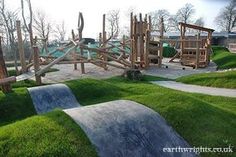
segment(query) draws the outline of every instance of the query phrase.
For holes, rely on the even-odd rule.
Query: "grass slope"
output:
[[[32,156],[36,157],[41,156],[49,156],[72,157],[93,157],[97,156],[95,150],[91,144],[86,136],[77,124],[73,121],[62,111],[54,111],[44,115],[32,117],[19,122],[14,123],[14,125],[8,125],[0,128],[0,156],[4,157],[7,156]]]
[[[236,104],[235,106],[236,99],[234,98],[217,97],[198,94],[189,94],[161,87],[144,82],[132,82],[119,78],[113,78],[106,81],[101,81],[89,79],[83,80],[71,81],[67,83],[75,94],[78,100],[84,105],[119,99],[126,99],[139,102],[153,109],[161,114],[176,130],[183,137],[193,146],[223,147],[227,146],[230,144],[236,146]],[[202,156],[231,156],[233,154],[202,154]]]
[[[216,87],[223,88],[232,88],[236,89],[236,71],[228,71],[226,72],[215,72],[209,73],[195,74],[181,77],[177,79],[176,80],[176,81],[185,83],[190,84],[192,84],[204,86]]]
[[[217,65],[219,69],[223,69],[236,68],[236,54],[229,52],[228,49],[227,49],[223,47],[215,46],[212,48],[214,53],[213,54],[211,57],[212,57],[213,63],[214,61]]]
[[[230,145],[236,146],[236,99],[234,98],[217,97],[205,95],[186,93],[172,90],[151,84],[145,81],[141,82],[131,81],[118,77],[105,80],[84,79],[65,82],[72,90],[78,100],[82,105],[86,105],[120,99],[126,99],[135,101],[145,105],[160,113],[175,130],[182,136],[193,146],[222,147],[226,147]],[[13,156],[14,154],[21,156],[21,154],[30,156],[33,153],[39,156],[58,156],[58,154],[65,155],[61,152],[70,152],[66,156],[73,154],[75,157],[80,155],[71,153],[76,151],[72,148],[82,149],[82,145],[77,144],[73,141],[84,142],[85,139],[80,138],[75,140],[75,136],[68,137],[67,134],[78,134],[82,131],[73,131],[74,125],[66,126],[70,118],[62,118],[60,121],[60,127],[56,125],[58,118],[64,117],[64,113],[48,118],[48,115],[56,113],[53,112],[42,116],[37,116],[5,126],[0,127],[0,149],[1,153],[5,151],[10,152],[9,156]],[[234,156],[234,154],[203,153],[201,155],[206,157],[225,156]],[[12,102],[10,105],[15,106],[18,102],[24,101],[16,97],[19,101]],[[88,153],[94,149],[88,144]],[[25,144],[32,145],[29,149]],[[7,115],[14,113],[10,111]],[[52,153],[48,150],[47,147],[49,147]],[[26,98],[27,93],[23,94]],[[148,79],[156,79],[154,78],[145,78]],[[39,143],[35,142],[39,139]],[[50,147],[48,143],[52,143]],[[1,97],[0,100],[5,98]]]
[[[29,94],[26,88],[15,88],[12,93],[5,94],[0,91],[0,126],[1,126],[14,122],[18,120],[21,120],[25,118],[36,114],[36,112],[34,108]]]

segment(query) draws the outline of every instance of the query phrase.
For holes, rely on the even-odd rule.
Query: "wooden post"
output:
[[[146,30],[145,39],[145,47],[144,51],[145,57],[144,59],[145,63],[145,68],[149,67],[149,49],[150,35],[150,30],[148,29]]]
[[[199,66],[199,56],[200,52],[198,39],[199,41],[200,37],[200,33],[198,33],[197,36],[196,49],[196,59],[195,68],[196,70]]]
[[[158,63],[158,67],[161,67],[162,63],[163,55],[163,44],[161,40],[160,41],[160,47],[159,54]],[[163,16],[161,19],[161,24],[160,35],[160,39],[163,39],[164,33],[164,25]]]
[[[133,37],[133,13],[131,13],[130,16],[130,40],[131,38],[130,45],[130,54],[131,68],[134,68],[134,55],[133,52],[134,54],[133,50],[134,52],[133,45],[134,42]]]
[[[139,42],[140,52],[139,50],[140,54],[140,59],[141,67],[145,67],[144,62],[144,32],[143,27],[144,23],[143,22],[142,15],[140,12],[139,16],[140,20],[139,25]]]
[[[103,48],[107,47],[106,46],[106,39],[107,41],[106,35],[107,35],[105,30],[105,26],[106,16],[107,15],[103,14],[103,28],[102,26],[103,30],[102,28],[102,34]],[[106,56],[104,54],[103,56],[104,66],[104,70],[107,70],[108,69],[107,66],[106,62],[108,61]]]
[[[83,15],[80,11],[78,21],[78,27],[79,37],[79,41],[82,41],[82,33],[84,25],[84,20]],[[85,67],[83,62],[81,62],[81,70],[82,74],[85,74]],[[80,48],[80,54],[82,57],[84,53],[83,52],[83,48]]]
[[[133,30],[134,38],[133,36],[134,40],[134,46],[133,44],[134,48],[133,51],[134,57],[134,61],[138,61],[138,34],[137,29],[138,25],[137,18],[135,15],[134,18]]]
[[[122,39],[123,45],[123,49],[125,50],[126,49],[126,45],[125,36],[124,34]],[[122,51],[122,56],[125,57],[126,53],[125,55],[125,51]]]
[[[37,44],[37,35],[34,40],[33,50],[34,52],[33,59],[34,57],[34,65],[35,75],[36,83],[37,85],[41,85],[42,83],[41,76],[40,75],[36,75],[36,73],[40,70],[39,55],[39,50],[36,44]]]
[[[33,56],[34,53],[33,48],[34,43],[33,34],[32,24],[30,24],[28,25],[29,29],[29,33],[31,46],[31,52],[29,58],[29,63],[31,63]]]
[[[72,51],[74,51],[72,55],[73,56],[74,64],[74,70],[77,70],[76,55],[76,48]],[[72,40],[75,40],[75,34],[73,28],[71,34],[72,32]]]
[[[207,50],[206,54],[207,52],[206,59],[206,64],[209,65],[210,61],[211,45],[212,33],[213,32],[208,32],[207,46]]]
[[[20,59],[22,69],[22,73],[25,73],[27,70],[25,59],[25,55],[24,50],[22,37],[21,28],[21,24],[19,20],[17,20],[16,23],[17,31],[18,43],[18,47]]]
[[[2,38],[0,35],[0,79],[3,79],[8,77],[8,74],[7,69],[5,63],[5,61],[3,55],[2,47],[1,42]],[[11,90],[11,86],[8,82],[7,84],[4,84],[1,86],[2,90],[4,93],[11,92],[12,88]]]
[[[183,42],[184,38],[184,32],[182,23],[180,23],[180,28],[181,34],[180,38],[181,42],[180,48],[181,47],[180,58],[181,62],[183,58],[182,59],[183,55],[184,47],[184,40]]]

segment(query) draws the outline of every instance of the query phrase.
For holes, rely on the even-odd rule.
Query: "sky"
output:
[[[167,9],[171,14],[175,14],[178,9],[182,7],[187,3],[193,4],[196,11],[194,17],[196,19],[199,17],[203,17],[205,22],[205,27],[213,28],[217,30],[214,20],[217,15],[222,8],[228,4],[229,0],[119,0],[115,1],[109,0],[31,0],[33,10],[40,10],[44,11],[47,15],[51,22],[56,23],[65,22],[66,28],[69,36],[69,34],[73,28],[76,30],[78,21],[78,13],[82,12],[84,17],[85,23],[83,34],[84,37],[90,37],[97,38],[99,33],[102,29],[102,15],[110,10],[119,9],[120,11],[120,22],[122,27],[128,24],[129,20],[127,15],[130,8],[135,8],[136,12],[145,14],[146,13],[160,9]],[[5,0],[8,9],[15,9],[20,8],[20,0]]]

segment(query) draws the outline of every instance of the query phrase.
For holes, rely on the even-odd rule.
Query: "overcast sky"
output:
[[[196,9],[195,18],[202,17],[204,18],[206,26],[214,29],[218,29],[214,23],[214,19],[219,12],[228,2],[228,0],[119,0],[115,1],[109,0],[31,0],[32,4],[34,10],[42,10],[46,12],[51,21],[55,23],[60,22],[64,20],[69,34],[70,29],[77,29],[77,24],[78,12],[83,12],[85,23],[84,32],[83,30],[84,37],[92,37],[97,38],[98,34],[102,29],[102,15],[110,10],[116,9],[120,9],[121,15],[121,24],[125,25],[129,20],[126,15],[129,8],[134,8],[139,12],[146,13],[160,9],[167,9],[171,14],[175,14],[177,10],[183,6],[187,3],[192,3]],[[8,8],[20,8],[20,0],[5,0]]]

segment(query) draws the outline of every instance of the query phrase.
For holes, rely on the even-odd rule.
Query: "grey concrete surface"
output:
[[[206,94],[216,96],[234,97],[236,97],[236,89],[217,88],[212,87],[208,87],[195,85],[191,85],[178,82],[172,81],[152,81],[152,83],[165,87],[169,88],[186,92],[197,93]]]
[[[69,108],[80,106],[75,97],[71,91],[66,85],[62,84],[56,84],[52,85],[49,85],[36,87],[28,88],[29,93],[31,97],[35,108],[38,114],[45,113],[50,111],[56,108],[66,109]]]
[[[194,153],[172,153],[164,152],[162,148],[168,147],[172,148],[179,147],[184,147],[182,148],[190,147],[188,143],[173,130],[159,114],[151,109],[132,101],[122,100],[118,100],[94,105],[63,110],[66,113],[74,119],[76,123],[80,125],[85,132],[92,143],[96,148],[99,156],[102,157],[190,157],[197,155]]]
[[[53,68],[59,69],[59,71],[52,72],[48,73],[46,73],[45,77],[42,77],[42,81],[45,83],[58,83],[70,80],[88,78],[102,79],[109,78],[115,76],[120,75],[124,72],[122,71],[124,70],[109,66],[108,65],[108,70],[104,70],[103,68],[99,67],[96,66],[90,63],[86,63],[85,66],[85,74],[81,74],[80,64],[77,65],[78,69],[79,70],[74,70],[74,65],[72,64],[57,64],[52,67]]]
[[[156,76],[163,77],[171,79],[175,79],[183,76],[200,73],[205,73],[217,71],[216,70],[217,67],[215,63],[211,62],[210,63],[208,67],[204,68],[193,69],[192,67],[187,66],[183,66],[179,63],[173,62],[175,63],[169,63],[170,58],[163,58],[163,63],[161,68],[158,68],[157,65],[153,65],[149,67],[149,68],[142,71],[143,74]],[[168,66],[168,68],[165,67]],[[182,69],[185,68],[185,70]]]

